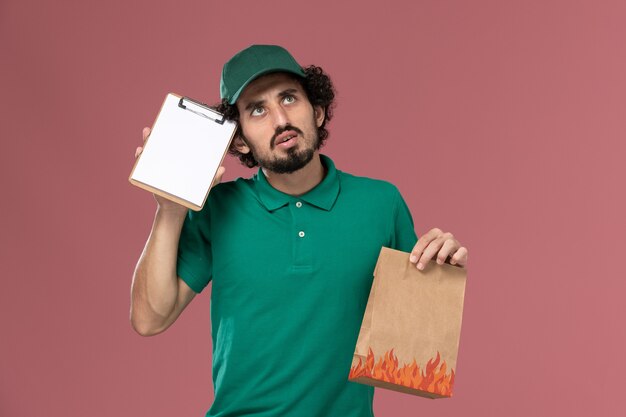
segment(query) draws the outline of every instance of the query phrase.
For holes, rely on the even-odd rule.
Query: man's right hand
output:
[[[158,206],[153,225],[144,249],[136,266],[131,287],[131,300],[130,319],[132,327],[140,334],[144,336],[154,335],[162,332],[172,324],[195,296],[195,292],[189,287],[183,279],[177,276],[177,257],[180,234],[188,211],[186,207],[158,195],[153,194]],[[224,167],[219,167],[213,186],[219,183],[224,172]],[[151,129],[146,127],[143,131],[143,138],[144,144],[150,134]],[[143,147],[138,147],[135,152],[136,159],[142,152]]]
[[[175,202],[153,193],[155,199],[158,205],[160,211],[176,213],[183,216],[187,213],[187,208],[184,206]],[[212,187],[219,183],[225,171],[225,167],[220,166],[211,187]],[[144,127],[142,133],[144,144],[150,134],[151,130],[149,127]],[[141,146],[136,148],[135,155],[135,159],[141,154],[143,150],[143,146]]]

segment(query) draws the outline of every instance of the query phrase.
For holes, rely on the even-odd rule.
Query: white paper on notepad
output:
[[[131,178],[138,181],[190,202],[201,207],[210,188],[213,179],[229,144],[236,126],[234,122],[226,121],[220,124],[193,111],[201,108],[188,101],[184,102],[188,109],[179,108],[180,97],[172,94],[168,94]],[[220,115],[203,110],[205,114],[215,117]]]

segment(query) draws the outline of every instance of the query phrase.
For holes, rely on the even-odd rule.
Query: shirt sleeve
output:
[[[177,274],[194,292],[199,293],[207,286],[212,277],[212,255],[210,235],[210,229],[209,204],[206,204],[202,211],[197,212],[189,209],[183,225],[179,242],[177,262]]]
[[[398,190],[396,189],[396,193],[394,207],[394,222],[392,230],[392,248],[406,252],[411,252],[418,239],[414,229],[414,223],[409,208]]]

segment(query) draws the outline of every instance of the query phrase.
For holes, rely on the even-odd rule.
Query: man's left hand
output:
[[[434,228],[419,238],[411,253],[410,258],[410,262],[416,265],[418,269],[423,270],[431,259],[435,257],[438,264],[443,264],[449,256],[450,258],[449,264],[465,267],[467,262],[468,254],[468,250],[457,241],[451,233],[444,233],[440,228]]]

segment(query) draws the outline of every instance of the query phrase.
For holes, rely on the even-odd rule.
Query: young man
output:
[[[215,399],[206,416],[327,416],[360,417],[372,416],[373,387],[351,382],[347,379],[355,346],[373,278],[372,273],[382,245],[413,253],[410,262],[421,268],[434,257],[441,263],[445,260],[464,266],[467,260],[467,252],[452,235],[433,228],[417,242],[411,215],[396,187],[384,181],[350,175],[337,169],[331,159],[318,152],[327,136],[325,124],[332,117],[333,89],[329,78],[319,67],[302,68],[286,50],[277,46],[254,45],[238,53],[223,67],[220,109],[228,118],[239,121],[239,130],[230,150],[247,166],[261,166],[254,177],[215,185],[202,212],[195,212],[155,195],[158,204],[153,229],[137,266],[132,284],[131,323],[138,333],[149,336],[166,330],[194,297],[212,280],[211,310]]]

